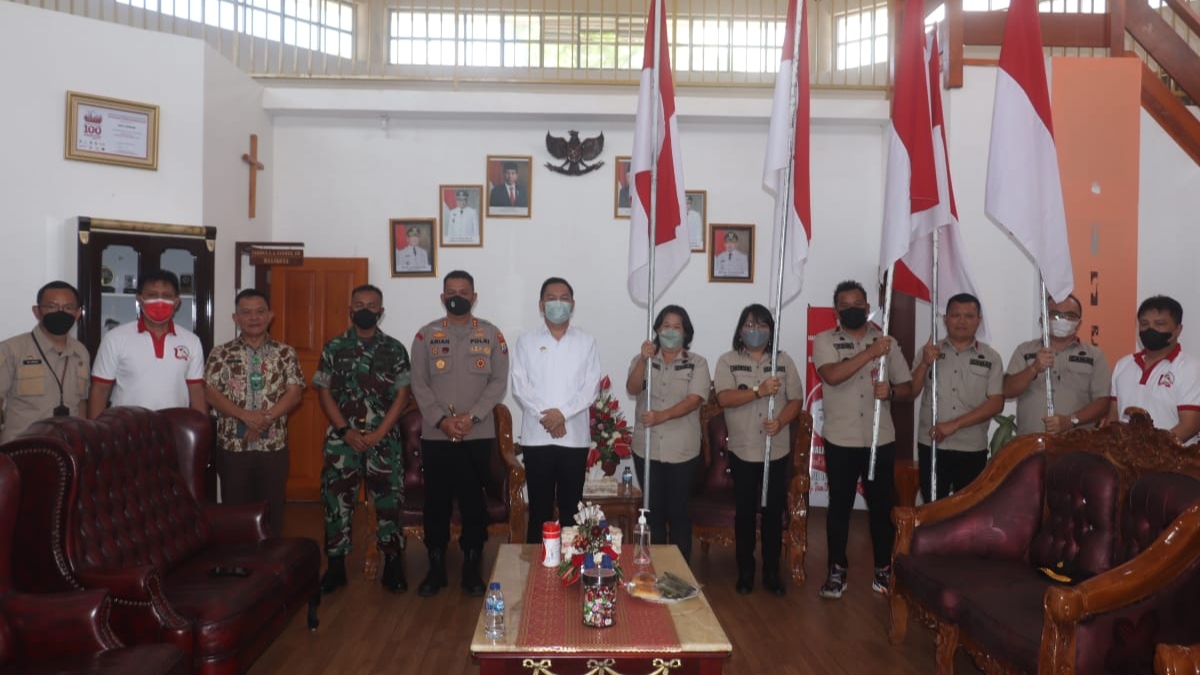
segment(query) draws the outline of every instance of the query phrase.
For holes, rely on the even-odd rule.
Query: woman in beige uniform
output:
[[[637,397],[636,424],[633,436],[634,460],[639,478],[645,476],[646,428],[651,430],[649,510],[648,518],[653,542],[675,544],[687,561],[691,558],[692,523],[688,504],[692,482],[700,463],[701,440],[699,409],[707,398],[711,382],[706,358],[689,351],[694,334],[693,325],[685,308],[671,304],[660,311],[654,323],[655,339],[643,342],[640,355],[634,357],[630,365],[626,385],[629,394]],[[648,358],[652,362],[651,395],[647,405],[646,370]]]
[[[802,377],[793,360],[783,351],[778,352],[776,373],[772,377],[770,356],[775,325],[769,310],[760,304],[752,304],[741,312],[732,342],[733,350],[721,356],[713,373],[718,403],[723,407],[728,433],[729,458],[735,493],[735,548],[738,571],[736,591],[744,595],[753,589],[756,516],[760,510],[764,453],[767,437],[771,438],[770,468],[767,489],[767,505],[762,510],[762,548],[763,586],[772,594],[783,595],[785,591],[780,573],[780,557],[782,545],[782,523],[787,485],[790,478],[791,439],[789,425],[802,412],[803,398]],[[767,416],[771,396],[775,396],[774,417]]]

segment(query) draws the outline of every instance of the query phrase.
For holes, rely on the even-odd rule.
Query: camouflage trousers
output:
[[[375,506],[378,521],[377,540],[380,551],[387,553],[400,551],[405,547],[400,522],[400,506],[403,502],[403,458],[400,438],[388,437],[362,454],[340,439],[327,439],[323,451],[324,461],[321,478],[325,520],[325,545],[327,556],[344,556],[351,551],[351,533],[353,513],[360,483],[364,484],[368,495]]]

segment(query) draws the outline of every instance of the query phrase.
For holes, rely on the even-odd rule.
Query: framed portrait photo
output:
[[[392,262],[391,277],[436,277],[436,219],[428,218],[395,218],[390,220]]]
[[[614,201],[614,218],[627,219],[631,217],[631,195],[632,189],[631,156],[617,156],[615,160]]]
[[[488,198],[486,216],[490,218],[530,218],[532,199],[532,156],[511,156],[489,155],[487,159],[487,180]]]
[[[65,148],[64,155],[66,159],[104,163],[157,171],[159,106],[68,91],[67,98]]]
[[[707,192],[703,190],[685,190],[686,208],[685,221],[688,227],[690,250],[695,253],[702,253],[706,251],[707,211]]]
[[[439,247],[481,247],[483,243],[483,224],[480,217],[482,202],[483,187],[479,185],[440,185],[439,190],[439,207],[441,215]]]
[[[709,282],[735,282],[752,283],[754,274],[754,234],[755,226],[751,224],[712,224],[710,228],[708,260]]]

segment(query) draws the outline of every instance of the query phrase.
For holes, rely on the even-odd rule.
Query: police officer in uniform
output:
[[[66,281],[51,281],[39,290],[33,312],[39,323],[32,331],[16,335],[0,344],[0,408],[4,408],[4,423],[0,443],[9,441],[35,422],[53,416],[86,415],[86,399],[89,393],[90,357],[84,345],[68,334],[81,314],[78,291]]]
[[[450,536],[452,501],[457,496],[462,520],[461,545],[464,556],[461,587],[469,596],[482,596],[486,589],[481,570],[482,555],[487,536],[483,490],[489,467],[495,428],[491,411],[505,396],[509,366],[508,348],[497,326],[473,316],[471,310],[477,299],[471,274],[457,269],[444,276],[442,299],[447,315],[426,325],[416,334],[412,346],[413,363],[412,392],[423,416],[421,439],[425,494],[423,524],[430,565],[428,574],[417,589],[422,597],[431,597],[447,584],[445,556]]]
[[[325,345],[313,382],[322,409],[330,421],[323,453],[322,490],[325,512],[327,568],[320,586],[326,594],[346,585],[345,558],[351,547],[351,524],[358,485],[364,483],[375,506],[378,518],[377,541],[386,561],[380,582],[391,592],[407,591],[403,562],[404,541],[399,522],[399,507],[403,500],[403,461],[401,443],[396,424],[409,398],[411,374],[408,353],[402,343],[385,334],[376,326],[384,311],[382,291],[373,285],[363,285],[353,290],[349,312],[354,326]]]
[[[1058,433],[1082,426],[1090,426],[1108,414],[1111,386],[1111,372],[1107,358],[1097,347],[1079,341],[1077,334],[1081,321],[1082,308],[1077,298],[1072,294],[1060,304],[1047,299],[1050,322],[1050,348],[1043,348],[1041,338],[1021,343],[1014,351],[1004,378],[1004,397],[1017,399],[1017,434],[1044,432]],[[1047,417],[1046,386],[1046,369],[1052,372],[1055,415]]]
[[[869,515],[869,524],[874,556],[873,590],[880,593],[888,592],[894,530],[891,521],[891,510],[895,506],[894,489],[895,432],[890,410],[890,400],[909,400],[912,391],[910,371],[902,353],[892,349],[893,340],[867,321],[870,309],[865,289],[857,281],[844,281],[835,288],[834,306],[838,316],[838,326],[815,336],[813,343],[813,363],[821,379],[824,417],[822,429],[829,493],[827,528],[828,578],[819,591],[821,598],[840,599],[846,587],[848,566],[847,543],[857,484],[862,479]],[[877,400],[882,402],[876,451],[874,480],[869,480],[874,411]],[[877,382],[878,358],[888,355],[886,381]]]
[[[760,510],[764,452],[767,436],[772,437],[766,507],[761,509],[761,528],[763,585],[771,594],[782,595],[786,592],[779,571],[782,546],[782,519],[790,470],[790,423],[802,412],[803,398],[802,377],[791,357],[781,350],[777,356],[777,373],[772,377],[770,354],[775,324],[769,310],[760,304],[753,304],[742,310],[732,342],[733,350],[720,356],[714,371],[714,385],[718,402],[723,408],[728,431],[729,458],[735,493],[735,554],[738,572],[735,589],[740,594],[750,593],[753,587],[756,520]],[[774,418],[768,417],[770,396],[775,396]]]
[[[938,424],[932,424],[932,392],[926,391],[921,404],[918,432],[918,456],[922,497],[927,502],[932,501],[930,475],[932,456],[930,440],[937,441],[937,496],[945,496],[964,487],[982,472],[988,460],[988,426],[992,418],[1004,408],[1002,359],[992,347],[975,339],[982,320],[981,306],[978,298],[968,293],[961,293],[949,298],[944,319],[947,335],[940,345],[927,344],[912,374],[914,397],[930,386],[931,364],[938,360]]]

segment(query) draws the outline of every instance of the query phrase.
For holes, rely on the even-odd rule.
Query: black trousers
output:
[[[763,463],[743,461],[730,452],[729,459],[735,494],[735,553],[739,574],[753,572],[756,534],[756,518],[761,512],[761,536],[763,568],[764,572],[779,572],[782,543],[782,521],[786,503],[786,493],[790,475],[791,455],[771,461],[767,489],[767,504],[765,508],[760,507],[762,482]]]
[[[527,536],[527,543],[542,543],[542,524],[553,519],[554,505],[558,506],[560,525],[572,526],[582,497],[586,470],[587,448],[575,448],[553,445],[523,447],[529,502],[529,517]]]
[[[487,538],[485,505],[483,488],[493,443],[493,439],[477,439],[458,442],[422,439],[421,444],[423,463],[425,498],[423,516],[426,548],[431,551],[445,549],[449,543],[453,501],[458,500],[462,529],[460,545],[464,551],[482,550]]]
[[[215,467],[221,480],[222,502],[233,505],[266,502],[269,527],[275,536],[283,536],[286,485],[289,468],[289,450],[285,447],[277,451],[232,451],[217,447],[214,456]]]
[[[945,497],[955,491],[962,489],[978,476],[986,466],[988,455],[986,449],[978,451],[956,451],[939,449],[937,455],[937,498]],[[931,458],[931,446],[918,443],[918,454],[920,478],[920,487],[923,500],[927,503],[932,501],[930,480]]]
[[[692,522],[689,504],[692,483],[701,460],[699,456],[680,463],[669,463],[651,459],[648,522],[651,532],[651,543],[667,543],[677,546],[686,561],[690,561],[692,546]],[[639,479],[645,475],[645,459],[635,454],[633,458]],[[631,533],[626,533],[627,541],[633,541]]]
[[[895,533],[890,517],[895,501],[894,476],[895,443],[877,446],[875,473],[875,480],[867,480],[870,458],[870,448],[840,446],[826,441],[824,446],[829,495],[829,504],[827,518],[827,563],[831,567],[835,564],[845,567],[849,565],[846,552],[849,529],[858,480],[862,479],[868,508],[869,528],[873,547],[875,568],[890,565]]]

